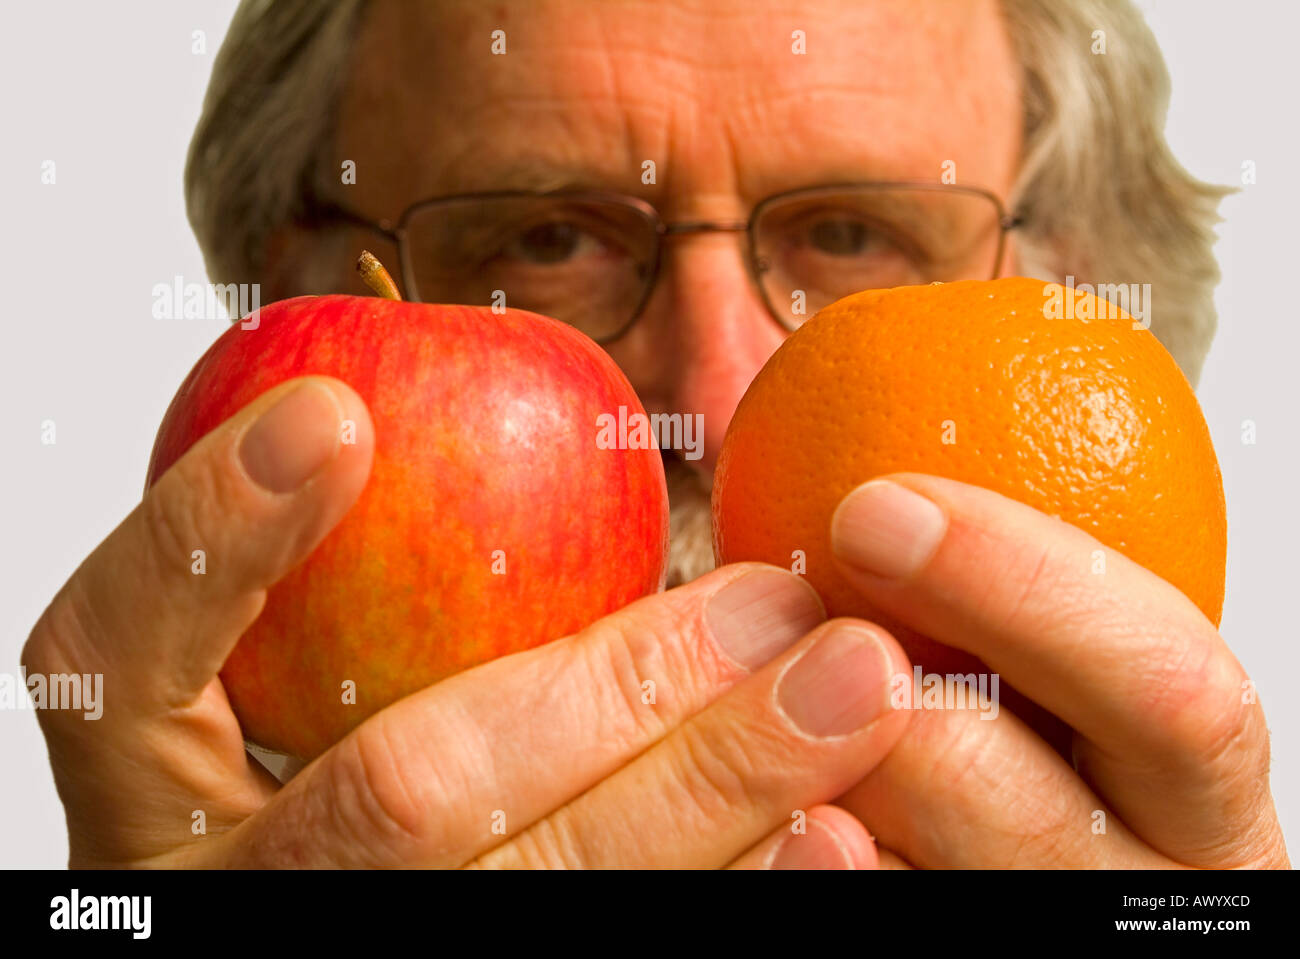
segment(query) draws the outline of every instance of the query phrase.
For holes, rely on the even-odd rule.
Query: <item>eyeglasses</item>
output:
[[[675,236],[711,232],[746,233],[746,263],[770,314],[790,331],[833,301],[862,290],[997,276],[1008,232],[1023,221],[1007,213],[997,195],[980,188],[906,181],[835,184],[797,189],[771,196],[756,205],[747,221],[664,222],[654,207],[640,198],[596,191],[521,192],[499,191],[422,200],[407,208],[396,222],[376,222],[335,204],[317,205],[316,216],[344,220],[384,235],[397,245],[405,296],[414,301],[485,305],[498,302],[557,318],[605,344],[624,334],[644,310],[660,271],[665,241]]]

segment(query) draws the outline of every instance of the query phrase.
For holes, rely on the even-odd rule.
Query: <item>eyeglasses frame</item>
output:
[[[378,233],[396,245],[400,270],[407,295],[420,300],[408,238],[408,225],[411,219],[430,207],[455,201],[558,198],[620,205],[635,210],[654,230],[656,239],[642,295],[630,318],[614,332],[593,339],[605,345],[623,336],[640,318],[659,278],[663,241],[671,237],[712,232],[747,233],[746,267],[771,317],[789,331],[797,330],[777,312],[761,279],[755,227],[761,215],[773,204],[798,196],[847,191],[902,189],[977,195],[991,202],[997,213],[998,238],[992,278],[999,276],[1008,232],[1024,224],[1025,218],[1021,213],[1009,213],[998,195],[984,188],[920,180],[854,181],[799,187],[768,196],[756,203],[746,220],[697,220],[666,222],[655,207],[643,198],[611,191],[566,189],[550,191],[507,190],[483,191],[438,196],[419,200],[406,207],[395,221],[387,219],[373,220],[333,201],[312,201],[307,219],[309,223],[341,221]]]

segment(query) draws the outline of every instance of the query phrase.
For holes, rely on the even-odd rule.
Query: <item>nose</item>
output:
[[[679,454],[710,482],[728,425],[741,398],[754,376],[783,340],[787,332],[772,318],[751,278],[743,254],[744,235],[713,233],[674,237],[665,243],[659,280],[638,326],[645,339],[642,348],[655,351],[655,360],[632,365],[649,375],[640,382],[632,378],[649,412],[702,414],[702,438],[697,436],[698,450]]]

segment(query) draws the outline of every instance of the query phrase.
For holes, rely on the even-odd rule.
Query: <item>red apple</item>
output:
[[[265,609],[225,662],[220,676],[248,741],[304,759],[313,758],[374,712],[408,694],[487,660],[563,637],[663,585],[667,550],[668,502],[662,463],[657,449],[607,449],[597,442],[597,417],[620,409],[644,413],[627,379],[603,350],[573,327],[524,311],[409,303],[369,297],[299,297],[263,307],[255,330],[232,325],[201,358],[181,387],[160,426],[147,481],[154,483],[193,443],[264,391],[290,378],[319,373],[347,382],[366,401],[375,426],[373,474],[359,500],[308,559],[270,590]],[[355,683],[355,705],[344,701],[347,682]]]

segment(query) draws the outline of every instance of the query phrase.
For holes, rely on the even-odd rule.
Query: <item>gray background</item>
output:
[[[0,360],[0,672],[16,673],[21,643],[46,604],[78,564],[139,500],[153,437],[171,395],[193,363],[225,325],[217,320],[155,320],[150,316],[154,283],[204,282],[201,258],[184,216],[181,181],[183,159],[215,53],[235,7],[234,1],[107,3],[44,2],[9,5],[0,37],[0,105],[5,136],[0,158],[4,227],[0,232],[8,304]],[[1224,472],[1229,515],[1228,590],[1222,632],[1257,683],[1273,732],[1273,787],[1288,836],[1300,837],[1300,698],[1289,688],[1300,664],[1292,600],[1297,587],[1300,510],[1296,510],[1296,357],[1300,349],[1295,283],[1300,184],[1293,167],[1300,150],[1290,100],[1300,85],[1293,42],[1300,19],[1292,3],[1142,1],[1174,77],[1169,132],[1174,151],[1195,175],[1214,182],[1239,185],[1243,160],[1255,161],[1259,181],[1224,202],[1218,252],[1225,276],[1217,294],[1221,326],[1198,389]],[[63,866],[68,851],[63,818],[34,714],[0,711],[0,866]],[[40,423],[57,421],[57,445],[40,445]],[[1258,425],[1257,445],[1241,444],[1241,423],[1248,418]],[[41,163],[57,161],[57,185],[41,185]],[[192,54],[192,31],[206,30],[207,54]]]

